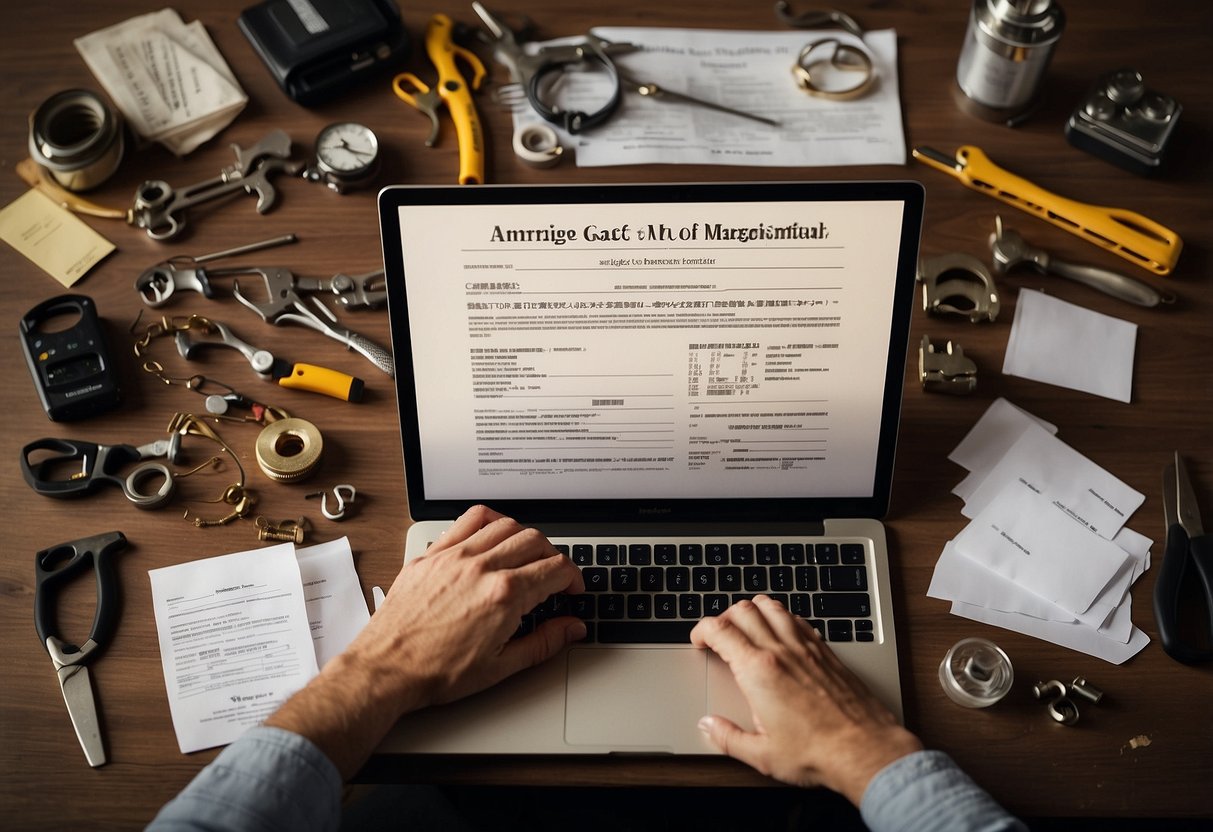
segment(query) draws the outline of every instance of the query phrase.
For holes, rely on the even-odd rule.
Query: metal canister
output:
[[[40,105],[31,115],[29,121],[29,148],[32,160],[47,169],[58,184],[71,191],[86,191],[101,184],[115,172],[125,151],[121,116],[98,95],[88,90],[72,89],[55,94]]]
[[[1054,0],[974,0],[957,71],[957,83],[963,95],[957,98],[964,110],[981,118],[1013,124],[1022,119],[1035,105],[1040,85],[1065,24],[1064,13]]]

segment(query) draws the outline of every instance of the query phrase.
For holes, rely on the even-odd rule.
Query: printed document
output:
[[[834,496],[871,494],[884,385],[853,381],[886,377],[889,342],[889,321],[898,254],[901,202],[821,202],[817,203],[603,204],[419,207],[400,208],[412,339],[430,346],[426,361],[415,363],[415,383],[428,400],[419,424],[422,452],[442,460],[425,468],[427,496],[526,499],[620,497]]]
[[[906,151],[898,89],[896,34],[893,30],[869,31],[862,42],[846,32],[748,31],[597,27],[593,32],[608,41],[634,43],[639,49],[612,57],[621,72],[635,81],[778,121],[773,126],[660,95],[644,97],[624,83],[620,107],[604,124],[572,136],[557,127],[563,145],[575,150],[576,165],[586,167],[633,164],[712,164],[799,167],[906,163]],[[833,38],[871,54],[877,79],[869,94],[853,100],[828,100],[810,96],[798,87],[792,71],[801,51],[810,41]],[[591,61],[586,70],[561,72],[550,106],[593,113],[603,105],[612,86]],[[515,128],[542,120],[528,104],[515,107]]]
[[[182,754],[232,742],[250,727],[260,722],[317,673],[316,653],[313,648],[301,579],[293,544],[285,544],[196,561],[149,571],[164,675],[174,727]]]

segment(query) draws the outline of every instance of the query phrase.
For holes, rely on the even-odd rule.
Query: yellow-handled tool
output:
[[[451,38],[453,23],[447,15],[439,13],[432,16],[428,24],[425,38],[427,54],[438,72],[438,81],[432,88],[411,73],[400,73],[393,78],[392,87],[397,96],[430,117],[432,128],[425,145],[435,146],[439,130],[438,109],[444,102],[455,126],[460,155],[459,184],[480,184],[485,181],[483,132],[471,91],[478,88],[486,75],[486,69],[474,53],[455,44]],[[462,59],[472,68],[473,76],[470,85],[459,71],[456,59]]]
[[[920,161],[954,177],[967,187],[997,199],[1053,224],[1157,274],[1169,274],[1176,264],[1182,248],[1182,240],[1177,233],[1142,215],[1124,209],[1086,204],[1054,194],[997,166],[978,147],[965,145],[959,148],[953,158],[933,148],[921,146],[913,149],[913,156]]]

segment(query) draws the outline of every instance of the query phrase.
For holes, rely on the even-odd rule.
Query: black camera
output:
[[[1071,144],[1137,174],[1152,174],[1161,166],[1170,140],[1183,108],[1175,99],[1146,88],[1141,73],[1131,69],[1120,69],[1102,76],[1072,114],[1065,127],[1065,135]]]

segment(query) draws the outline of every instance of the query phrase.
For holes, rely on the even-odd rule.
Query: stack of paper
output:
[[[297,550],[291,543],[184,563],[150,571],[154,610],[171,714],[181,751],[186,753],[232,742],[247,729],[263,720],[348,645],[369,619],[347,538]]]
[[[227,126],[244,107],[248,99],[200,21],[185,25],[175,10],[167,9],[143,15],[77,39],[74,43],[92,72],[139,137],[162,143],[178,156],[187,154]]]
[[[962,513],[973,521],[946,546],[937,564],[928,596],[952,601],[953,614],[1038,637],[1119,664],[1138,653],[1150,639],[1131,623],[1129,587],[1149,566],[1151,540],[1124,526],[1145,497],[1056,438],[1056,428],[999,398],[948,457],[971,472],[953,491],[966,502]]]

